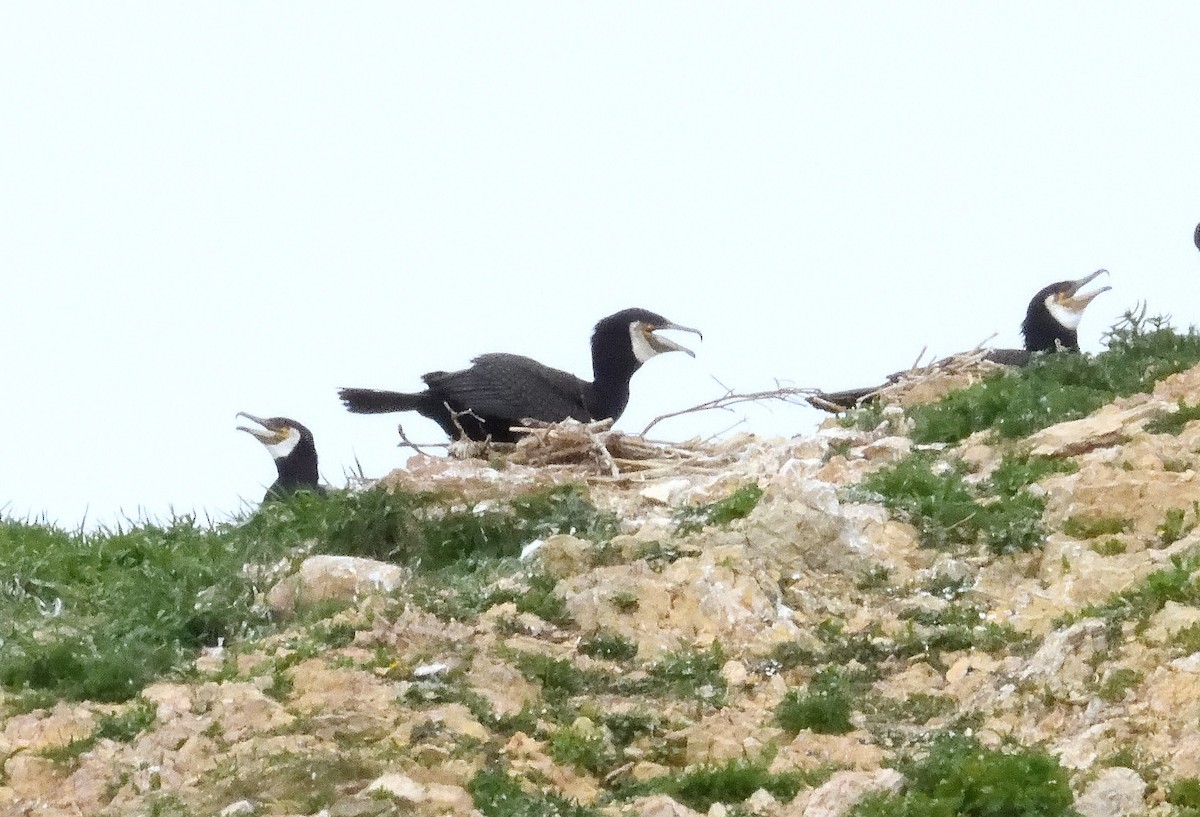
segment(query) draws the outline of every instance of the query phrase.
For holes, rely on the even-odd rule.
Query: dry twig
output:
[[[733,406],[738,404],[768,400],[778,400],[795,405],[803,405],[796,398],[802,397],[806,399],[821,393],[818,389],[794,387],[781,387],[777,389],[750,393],[739,393],[729,390],[722,396],[689,408],[661,415],[653,419],[641,432],[643,436],[660,421],[687,414],[713,410],[729,410]]]
[[[436,447],[443,448],[447,448],[449,444],[443,443],[430,443],[418,444],[411,441],[407,436],[402,424],[397,424],[397,431],[401,441],[398,446],[410,448],[421,454],[429,456],[423,449]]]

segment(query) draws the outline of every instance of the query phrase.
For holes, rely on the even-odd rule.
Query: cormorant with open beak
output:
[[[1104,269],[1100,269],[1081,279],[1057,282],[1042,289],[1031,299],[1021,328],[1025,340],[1024,359],[1018,361],[1015,365],[1026,365],[1034,352],[1051,352],[1061,350],[1079,351],[1077,328],[1087,307],[1096,296],[1112,288],[1105,286],[1088,293],[1081,293],[1082,288],[1099,276],[1108,272]],[[1001,353],[1010,350],[994,350]]]
[[[694,351],[656,333],[667,329],[701,334],[698,330],[676,324],[656,313],[632,307],[609,316],[596,323],[591,342],[594,381],[587,381],[524,356],[502,353],[485,354],[475,358],[470,367],[453,372],[435,371],[422,376],[427,388],[418,394],[343,387],[338,395],[352,413],[382,413],[414,410],[438,423],[449,437],[515,443],[520,437],[510,430],[526,419],[555,422],[570,418],[583,422],[620,417],[629,402],[631,376],[649,359],[664,352],[681,351],[694,357]]]
[[[312,491],[324,496],[325,490],[318,483],[318,471],[317,456],[313,435],[305,426],[291,419],[282,417],[262,418],[240,411],[236,416],[245,417],[262,428],[238,426],[237,430],[248,432],[264,445],[273,458],[277,469],[277,480],[267,489],[263,502],[280,498],[298,491]]]

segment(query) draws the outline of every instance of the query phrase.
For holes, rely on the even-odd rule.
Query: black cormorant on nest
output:
[[[382,413],[414,410],[438,423],[451,439],[490,440],[494,442],[516,442],[520,436],[511,430],[525,419],[555,422],[570,418],[583,422],[619,418],[629,402],[631,376],[649,359],[664,352],[681,351],[694,357],[694,352],[656,333],[663,330],[676,330],[702,334],[697,330],[675,324],[662,316],[640,308],[629,308],[597,322],[591,340],[594,381],[589,382],[521,355],[494,353],[477,356],[468,368],[452,372],[436,371],[422,375],[427,388],[423,392],[409,393],[343,387],[338,395],[352,413]]]

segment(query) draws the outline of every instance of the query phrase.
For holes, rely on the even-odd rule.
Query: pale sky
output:
[[[996,332],[995,346],[1016,346],[1027,299],[1044,284],[1108,267],[1112,289],[1094,302],[1079,331],[1084,350],[1100,350],[1099,334],[1139,300],[1185,327],[1200,320],[1200,257],[1191,239],[1200,211],[1200,3],[635,3],[7,3],[0,6],[0,249],[6,395],[0,406],[0,506],[10,518],[45,517],[69,527],[194,512],[220,520],[257,501],[276,474],[262,446],[236,429],[235,412],[290,416],[314,430],[324,479],[340,487],[356,458],[373,477],[403,465],[412,452],[395,447],[398,420],[416,441],[444,441],[436,425],[415,415],[350,416],[335,397],[340,385],[415,390],[424,371],[459,368],[483,351],[519,352],[590,379],[589,334],[599,317],[635,305],[704,331],[704,341],[678,335],[698,356],[662,355],[634,376],[631,404],[617,426],[635,433],[653,417],[722,395],[783,385],[835,388],[870,384],[917,358],[966,350]],[[651,435],[669,441],[736,430],[772,435],[810,434],[824,414],[778,405],[665,421]]]

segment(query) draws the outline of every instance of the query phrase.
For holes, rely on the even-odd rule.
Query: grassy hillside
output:
[[[392,814],[577,815],[641,813],[671,801],[701,813],[790,815],[834,793],[853,815],[1072,815],[1117,796],[1137,797],[1144,814],[1200,816],[1200,747],[1186,748],[1200,716],[1191,663],[1200,650],[1200,504],[1116,500],[1126,483],[1187,498],[1200,445],[1200,396],[1149,394],[1160,380],[1200,363],[1200,336],[1129,314],[1099,356],[1050,355],[1018,373],[995,375],[925,406],[861,409],[807,441],[735,441],[612,478],[581,464],[540,469],[477,461],[446,465],[453,479],[408,476],[372,489],[292,497],[225,525],[186,519],[95,532],[67,531],[27,521],[0,520],[1,803],[12,813],[193,814]],[[316,553],[361,557],[404,566],[404,582],[392,593],[325,599],[285,611],[268,603],[267,593]],[[1029,434],[1098,411],[1118,418],[1104,441],[1032,454]]]

